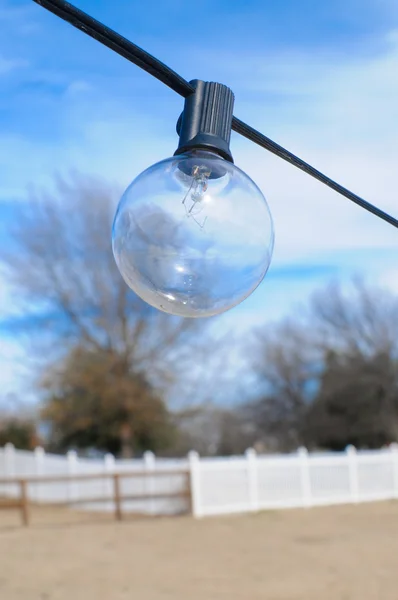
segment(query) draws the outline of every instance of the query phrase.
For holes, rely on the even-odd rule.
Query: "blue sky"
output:
[[[236,95],[235,114],[372,202],[398,216],[398,3],[394,0],[336,0],[324,3],[314,0],[263,1],[202,0],[198,3],[179,0],[135,2],[128,0],[79,0],[75,4],[154,54],[186,77],[220,81],[232,87]],[[124,187],[147,166],[174,153],[177,142],[174,125],[182,107],[182,99],[156,80],[28,0],[0,0],[0,220],[6,229],[14,203],[24,201],[27,185],[50,185],[55,172],[66,172],[72,168],[103,176]],[[333,279],[346,279],[360,272],[367,280],[398,291],[398,234],[394,229],[356,207],[327,188],[245,140],[233,134],[232,146],[235,162],[255,180],[268,199],[275,220],[276,242],[273,264],[264,282],[247,301],[220,319],[224,327],[244,332],[255,324],[276,320],[301,307],[313,290]],[[7,329],[7,335],[0,336],[1,379],[3,391],[18,391],[23,385],[25,352]],[[3,321],[9,324],[14,311],[6,281],[0,280],[0,309]]]

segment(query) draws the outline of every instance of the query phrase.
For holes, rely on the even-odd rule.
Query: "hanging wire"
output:
[[[40,5],[117,53],[147,72],[162,82],[180,95],[186,97],[195,91],[191,85],[174,71],[157,59],[136,45],[95,19],[69,3],[62,0],[32,0]]]
[[[361,207],[394,226],[398,228],[398,219],[395,218],[339,184],[298,157],[278,144],[259,132],[238,119],[234,116],[232,124],[235,131],[245,137],[296,167],[324,184]]]
[[[35,2],[90,36],[147,72],[169,87],[181,96],[186,97],[195,91],[188,81],[187,81],[166,65],[136,45],[103,24],[69,3],[62,0],[32,0]],[[232,129],[241,135],[291,164],[373,214],[397,228],[398,228],[398,220],[339,184],[269,138],[233,116]]]

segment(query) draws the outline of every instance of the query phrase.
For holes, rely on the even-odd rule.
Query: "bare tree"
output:
[[[265,448],[289,450],[297,448],[302,442],[302,428],[303,420],[308,404],[314,395],[318,364],[315,345],[313,345],[311,332],[303,326],[292,321],[285,321],[275,326],[261,331],[257,331],[252,352],[254,369],[257,379],[258,398],[246,405],[246,417],[255,424],[259,443]]]
[[[343,286],[334,282],[314,295],[310,304],[308,316],[308,323],[316,333],[318,345],[326,350],[331,348],[339,352],[351,355],[373,356],[384,352],[398,358],[398,298],[387,290],[367,285],[360,278],[354,278],[349,285]]]
[[[271,331],[267,330],[257,333],[253,364],[260,388],[258,399],[246,407],[266,446],[276,448],[293,449],[302,444],[315,447],[342,448],[351,443],[366,447],[372,447],[398,439],[398,298],[386,291],[370,287],[355,279],[350,286],[331,284],[314,295],[300,322],[285,322],[278,325]]]
[[[9,251],[0,257],[5,275],[24,314],[19,331],[34,355],[40,357],[38,382],[46,400],[46,414],[55,428],[63,426],[63,434],[52,436],[58,446],[87,439],[70,428],[70,407],[76,407],[76,389],[84,387],[87,399],[90,385],[98,407],[109,407],[111,397],[125,417],[112,418],[119,432],[108,435],[114,439],[122,437],[126,455],[149,438],[148,419],[164,413],[160,401],[165,399],[176,407],[197,402],[214,391],[214,374],[220,369],[216,351],[222,344],[213,343],[208,333],[209,320],[182,319],[162,313],[142,302],[125,284],[115,264],[111,247],[111,226],[120,191],[117,187],[100,180],[75,174],[67,179],[57,177],[50,191],[30,191],[25,201],[16,206],[12,227],[9,232]],[[70,367],[79,355],[91,359],[85,363],[89,374],[94,371],[93,364],[103,367],[102,388],[77,368],[73,378]],[[65,401],[65,415],[57,413],[62,397]],[[139,397],[150,399],[146,411]],[[122,396],[117,400],[108,382]],[[75,387],[71,392],[67,385],[67,376]],[[154,421],[152,429],[160,434],[160,429]],[[18,322],[13,333],[18,334]],[[149,410],[157,405],[158,410]]]
[[[76,347],[112,354],[131,371],[144,373],[158,389],[168,389],[170,398],[176,396],[173,384],[185,382],[185,395],[203,385],[210,376],[212,362],[204,364],[209,354],[203,340],[208,322],[173,317],[159,312],[145,304],[126,286],[115,265],[111,248],[111,228],[113,215],[121,190],[100,180],[74,174],[68,179],[56,178],[52,191],[30,191],[27,199],[15,208],[15,217],[10,236],[9,252],[0,257],[9,283],[26,316],[23,322],[22,333],[29,333],[42,357],[51,362],[65,355]]]
[[[246,418],[245,410],[241,410],[240,405],[227,407],[209,403],[182,411],[175,415],[175,421],[180,432],[179,441],[180,445],[179,453],[183,454],[190,450],[194,449],[202,455],[241,455],[247,448],[252,447],[256,440],[256,430]]]
[[[317,395],[313,403],[308,408],[303,428],[307,446],[343,450],[348,444],[361,448],[379,448],[398,439],[398,364],[389,354],[381,353],[367,357],[367,356],[340,354],[330,351],[325,359]]]

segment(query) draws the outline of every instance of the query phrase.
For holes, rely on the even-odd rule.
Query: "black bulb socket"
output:
[[[231,134],[234,100],[234,94],[228,87],[222,84],[213,82],[206,82],[199,80],[189,82],[196,90],[185,99],[184,110],[178,120],[176,129],[180,138],[178,147],[175,153],[177,155],[194,150],[201,150],[213,152],[224,159],[233,163],[232,155],[229,147]]]

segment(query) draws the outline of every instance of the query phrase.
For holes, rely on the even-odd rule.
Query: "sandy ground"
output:
[[[398,503],[388,502],[367,505],[271,512],[256,515],[221,518],[196,521],[188,517],[149,520],[129,519],[121,523],[114,522],[108,517],[86,516],[63,509],[34,510],[32,526],[28,529],[21,529],[16,511],[0,511],[0,598],[6,600],[236,600],[398,600]]]

